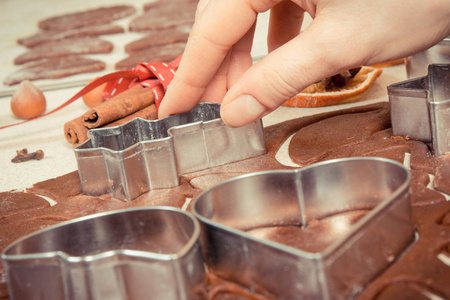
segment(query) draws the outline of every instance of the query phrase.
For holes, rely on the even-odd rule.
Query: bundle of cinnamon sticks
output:
[[[81,116],[65,123],[64,128],[64,134],[67,141],[75,147],[82,143],[88,139],[87,133],[89,129],[116,126],[124,123],[138,117],[154,121],[157,117],[157,111],[152,90],[138,84],[106,101],[99,105],[92,108]]]

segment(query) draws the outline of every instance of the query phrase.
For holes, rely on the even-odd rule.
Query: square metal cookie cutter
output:
[[[88,195],[96,196],[108,193],[114,198],[127,201],[135,198],[143,193],[153,189],[174,187],[179,185],[179,175],[201,170],[265,154],[266,150],[262,122],[259,120],[240,128],[229,128],[220,118],[220,104],[210,103],[200,103],[191,111],[152,121],[138,118],[119,126],[107,128],[93,129],[88,132],[89,139],[74,149],[83,192]]]
[[[175,208],[165,207],[152,207],[150,208],[129,209],[87,216],[52,226],[19,239],[7,247],[2,254],[3,264],[5,268],[10,298],[20,300],[38,299],[95,300],[111,299],[115,300],[130,299],[177,299],[186,300],[197,299],[199,290],[205,283],[205,269],[199,239],[200,229],[199,222],[190,214]]]
[[[281,299],[348,299],[360,292],[367,283],[381,272],[413,242],[415,235],[410,198],[410,174],[405,167],[394,161],[381,158],[350,158],[327,161],[296,170],[260,172],[237,177],[219,184],[206,191],[194,200],[193,213],[199,220],[202,227],[201,236],[202,246],[208,268],[220,276],[237,282],[255,291],[265,290]],[[301,227],[339,214],[359,210],[368,212],[352,226],[345,222],[332,224],[338,228],[345,228],[346,233],[319,252],[308,252],[279,243],[253,236],[247,230],[292,225]]]
[[[387,87],[389,100],[392,128],[392,132],[394,136],[401,136],[431,144],[433,153],[436,156],[444,155],[450,152],[450,64],[429,64],[426,76],[411,79],[393,84]]]

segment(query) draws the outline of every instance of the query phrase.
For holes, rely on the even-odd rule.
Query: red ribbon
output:
[[[119,71],[107,74],[94,80],[61,105],[51,111],[37,117],[20,122],[0,127],[2,129],[25,123],[33,120],[47,116],[67,106],[76,100],[102,84],[107,83],[103,92],[102,97],[107,100],[135,85],[136,84],[140,84],[145,87],[151,88],[154,94],[156,107],[158,108],[167,89],[175,74],[181,59],[181,55],[169,63],[163,63],[159,62],[149,63],[144,62],[139,64],[134,68],[130,70]]]

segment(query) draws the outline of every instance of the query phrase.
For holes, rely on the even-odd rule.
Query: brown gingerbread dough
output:
[[[450,287],[447,282],[450,277],[450,268],[439,258],[443,255],[450,256],[450,204],[441,193],[429,188],[429,173],[438,176],[436,170],[440,165],[441,174],[446,174],[447,159],[432,157],[424,144],[413,141],[391,139],[387,102],[370,105],[295,119],[271,126],[264,129],[267,148],[267,154],[245,160],[181,176],[181,184],[174,188],[153,190],[130,202],[124,202],[112,199],[107,195],[96,197],[85,196],[81,192],[81,185],[76,172],[35,184],[27,193],[4,193],[0,196],[9,200],[0,202],[0,210],[10,212],[0,225],[0,237],[7,237],[1,245],[2,249],[11,241],[35,230],[63,221],[90,214],[124,208],[159,205],[166,205],[190,210],[190,201],[205,189],[219,182],[237,175],[259,171],[279,169],[294,169],[282,165],[275,158],[278,149],[289,136],[295,134],[291,142],[290,155],[294,161],[306,164],[338,157],[377,155],[403,161],[405,151],[411,154],[413,215],[418,234],[418,240],[406,250],[404,254],[365,287],[355,299],[394,299],[399,295],[409,295],[418,299],[430,293],[444,299],[450,298]],[[319,251],[336,237],[330,236],[321,236],[321,232],[327,231],[327,219],[311,223],[307,232],[298,227],[282,228],[268,228],[252,234],[261,234],[265,237],[297,248],[308,247],[309,251]],[[205,281],[204,292],[205,299],[223,300],[228,299],[277,299],[265,291],[250,291],[241,286],[209,273]],[[35,194],[45,195],[57,202],[55,206],[50,206]],[[5,295],[6,285],[0,273],[0,295]],[[298,244],[294,239],[300,234],[310,244]],[[354,221],[363,216],[365,212],[353,212]],[[340,128],[331,133],[330,127]],[[354,123],[361,125],[355,128]],[[20,200],[29,197],[28,201]]]

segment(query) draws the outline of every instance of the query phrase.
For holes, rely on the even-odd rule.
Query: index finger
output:
[[[260,1],[248,0],[249,1],[238,0],[216,0],[212,1],[204,0],[199,3],[196,15],[196,20],[193,27],[177,72],[159,108],[159,117],[164,117],[168,115],[187,111],[193,108],[198,102],[205,90],[207,86],[219,68],[227,53],[235,43],[247,33],[253,25],[259,12],[269,9],[271,7],[258,7],[254,5]]]

